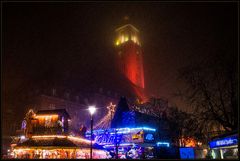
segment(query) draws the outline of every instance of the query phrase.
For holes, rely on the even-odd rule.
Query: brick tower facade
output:
[[[144,89],[144,78],[143,63],[141,45],[139,39],[139,31],[134,26],[130,24],[127,24],[115,30],[116,34],[115,44],[117,52],[118,65],[120,69],[121,72],[138,88]]]

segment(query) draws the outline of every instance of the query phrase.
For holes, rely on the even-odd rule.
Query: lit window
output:
[[[121,39],[121,43],[125,42],[124,41],[124,36],[122,34]]]
[[[125,42],[129,40],[128,36],[125,36]]]
[[[133,35],[132,40],[135,44],[136,42],[136,37],[134,36]]]

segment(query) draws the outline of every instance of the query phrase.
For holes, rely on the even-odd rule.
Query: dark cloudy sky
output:
[[[85,3],[81,2],[77,3],[20,3],[3,3],[3,78],[6,91],[13,91],[24,82],[32,82],[47,79],[46,75],[58,77],[58,72],[67,72],[71,75],[82,75],[97,68],[105,69],[105,66],[110,66],[113,42],[114,34],[114,29],[124,24],[123,17],[127,15],[131,19],[128,21],[140,30],[141,41],[144,55],[145,86],[153,94],[171,99],[171,95],[177,89],[179,83],[176,79],[178,69],[190,63],[204,59],[208,59],[210,55],[223,51],[229,54],[236,54],[237,34],[237,7],[236,3],[198,3],[194,2],[188,3],[139,2],[135,3],[131,2]]]

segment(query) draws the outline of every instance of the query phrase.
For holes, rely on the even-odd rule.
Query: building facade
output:
[[[147,99],[144,91],[145,85],[144,78],[143,57],[142,55],[143,53],[141,46],[139,34],[139,30],[131,24],[127,24],[125,25],[120,27],[115,30],[116,34],[115,43],[116,54],[118,66],[119,69],[123,74],[135,87],[135,91],[137,95],[140,100],[144,101]]]
[[[139,87],[144,88],[144,75],[143,66],[142,53],[141,46],[139,38],[139,30],[131,24],[127,24],[123,26],[116,29],[115,31],[117,35],[116,38],[116,43],[115,41],[116,46],[120,69],[129,80],[134,84]]]
[[[158,118],[142,113],[130,109],[127,99],[125,97],[121,97],[113,117],[111,121],[110,127],[106,128],[94,129],[93,136],[96,143],[103,146],[106,150],[110,151],[114,154],[111,158],[133,159],[156,158],[161,154],[161,150],[165,150],[163,153],[165,153],[165,158],[176,158],[177,156],[174,145],[171,140],[171,136],[164,129],[169,125],[165,124],[163,128],[162,125],[161,120],[160,123]],[[87,131],[85,136],[89,139],[91,136],[89,131]]]

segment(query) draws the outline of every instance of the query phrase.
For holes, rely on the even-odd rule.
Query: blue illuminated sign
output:
[[[237,135],[234,135],[234,136],[223,138],[225,139],[218,139],[210,142],[209,144],[210,148],[222,147],[226,146],[230,146],[238,144],[238,139]]]
[[[109,145],[119,143],[117,144],[128,143],[142,143],[146,141],[148,142],[152,142],[155,140],[154,136],[154,132],[157,130],[152,128],[146,127],[141,127],[131,128],[125,127],[127,128],[119,128],[113,129],[115,128],[104,130],[98,129],[100,130],[94,130],[94,132],[93,133],[95,142],[100,145]],[[90,141],[90,136],[91,136],[89,131],[87,131],[85,135],[87,139],[88,138]]]
[[[138,127],[132,128],[127,127],[123,128],[116,128],[115,130],[114,129],[102,130],[103,129],[95,130],[94,129],[94,133],[100,134],[108,132],[112,134],[115,134],[116,133],[115,131],[116,129],[117,133],[117,135],[118,134],[127,134],[133,132],[131,131],[142,130],[148,131],[151,132],[149,131],[155,132],[156,130],[157,129],[146,127]],[[90,131],[87,131],[86,134],[89,135],[90,135]]]
[[[179,148],[180,154],[181,159],[194,159],[194,150],[195,149],[191,148],[187,147],[189,148]]]
[[[116,139],[116,135],[103,135],[105,134],[101,135],[96,136],[95,142],[96,141],[99,145],[103,145],[112,144],[119,143],[121,140],[122,135],[118,135]]]
[[[154,138],[153,134],[149,134],[151,133],[147,134],[146,133],[145,139],[150,141],[154,140]]]
[[[169,147],[170,145],[170,143],[168,142],[157,142],[157,146],[162,147]]]
[[[151,143],[155,141],[155,138],[154,133],[144,133],[144,142],[149,143]]]

